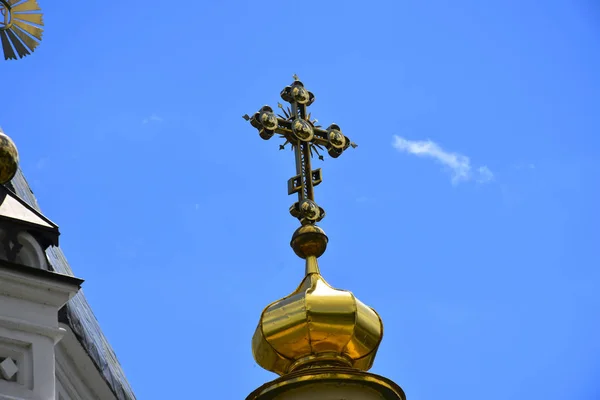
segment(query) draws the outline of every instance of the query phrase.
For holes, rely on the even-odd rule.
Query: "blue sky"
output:
[[[265,143],[241,116],[278,103],[280,90],[297,74],[317,97],[311,112],[323,124],[335,122],[360,146],[336,160],[315,163],[323,169],[324,183],[317,188],[316,199],[329,215],[321,224],[331,239],[328,251],[320,260],[322,273],[333,286],[350,290],[382,315],[386,334],[372,372],[392,378],[405,389],[408,399],[597,399],[600,395],[599,242],[600,122],[600,6],[592,0],[515,0],[496,3],[477,1],[268,2],[130,1],[118,4],[66,1],[41,1],[47,26],[43,43],[33,57],[3,64],[4,90],[1,125],[19,147],[23,169],[46,215],[61,225],[61,244],[77,276],[86,279],[84,290],[139,399],[190,398],[242,398],[273,376],[253,363],[250,340],[263,307],[294,290],[302,277],[303,265],[287,245],[297,222],[288,215],[287,179],[294,174],[292,153],[278,151],[276,139]]]

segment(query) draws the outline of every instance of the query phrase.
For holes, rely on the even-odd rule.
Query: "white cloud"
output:
[[[493,180],[494,176],[490,169],[486,166],[482,166],[478,168],[478,171],[477,182],[481,183],[485,183],[490,181]]]
[[[477,167],[474,172],[468,157],[458,153],[448,152],[431,140],[421,141],[412,141],[396,135],[394,137],[393,147],[400,151],[422,157],[432,158],[449,169],[452,175],[452,183],[456,184],[474,179],[479,183],[483,183],[491,181],[494,175],[490,169],[486,166]]]
[[[155,114],[152,114],[151,116],[147,118],[142,121],[143,124],[147,124],[151,122],[162,122],[163,120],[164,119],[160,117]]]

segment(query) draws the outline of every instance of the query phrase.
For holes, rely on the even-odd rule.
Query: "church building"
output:
[[[27,400],[134,400],[135,396],[81,289],[83,280],[74,275],[59,245],[59,227],[43,215],[25,178],[18,168],[18,152],[12,140],[0,130],[0,399]]]

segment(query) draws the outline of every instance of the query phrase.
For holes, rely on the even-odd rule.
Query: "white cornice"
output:
[[[70,282],[57,274],[52,272],[37,270],[42,273],[33,273],[33,268],[24,266],[21,268],[6,268],[0,265],[0,293],[12,297],[30,301],[35,303],[49,305],[58,309],[77,293],[80,287],[75,278]]]
[[[0,326],[8,329],[31,333],[32,333],[48,337],[52,339],[54,344],[59,342],[65,333],[65,329],[58,327],[51,327],[26,321],[21,319],[4,316],[0,316]]]

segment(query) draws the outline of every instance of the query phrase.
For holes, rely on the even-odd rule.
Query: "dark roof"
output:
[[[61,310],[59,314],[59,320],[69,326],[104,378],[118,400],[135,400],[135,397],[115,354],[103,333],[81,289]],[[21,171],[19,170],[11,182],[12,190],[23,200],[32,207],[41,212],[35,197]],[[73,272],[60,248],[51,246],[46,251],[51,268],[58,273],[74,276]]]

